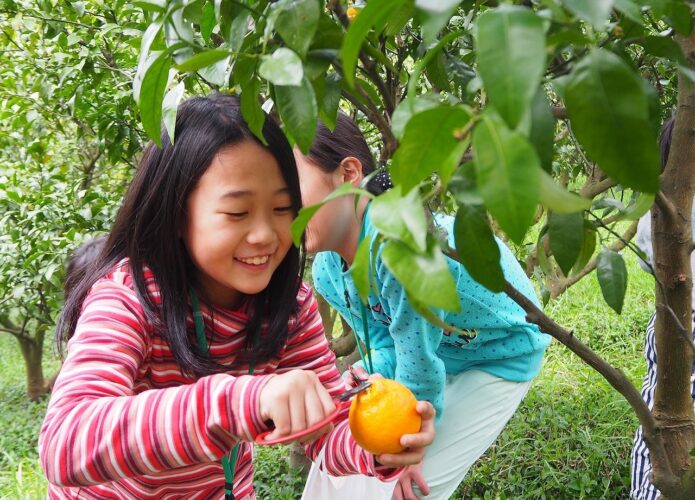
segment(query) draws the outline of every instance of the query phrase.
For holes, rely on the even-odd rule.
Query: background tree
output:
[[[431,308],[456,309],[456,295],[441,250],[466,264],[475,278],[493,291],[506,290],[527,312],[529,317],[601,373],[629,401],[644,428],[654,464],[654,481],[669,498],[692,498],[695,494],[690,452],[695,444],[694,414],[689,387],[694,348],[691,339],[689,251],[693,250],[689,216],[693,193],[692,147],[694,54],[691,4],[683,0],[630,0],[590,2],[544,0],[523,2],[371,0],[359,8],[334,0],[325,5],[315,0],[283,0],[276,2],[140,2],[151,22],[142,44],[135,90],[145,131],[157,141],[161,118],[171,132],[171,104],[186,81],[202,79],[223,90],[241,93],[243,113],[253,130],[260,128],[262,104],[279,115],[289,138],[305,151],[312,142],[317,116],[331,126],[341,101],[364,116],[381,135],[380,161],[390,169],[396,188],[374,201],[373,214],[384,243],[383,261],[399,279],[422,312],[437,322]],[[527,252],[527,267],[545,283],[544,298],[555,296],[595,268],[605,300],[620,313],[627,284],[624,261],[617,251],[629,244],[635,221],[655,200],[655,260],[659,369],[655,411],[650,413],[630,380],[507,285],[498,265],[493,229]],[[456,210],[458,255],[429,233],[424,208]],[[660,179],[656,141],[659,123],[675,107],[674,154]],[[353,270],[361,279],[363,295],[369,291],[367,246],[359,249]],[[313,210],[306,209],[295,226],[297,236]]]
[[[132,37],[144,22],[141,10],[119,4],[110,9],[93,5],[87,10],[84,3],[26,2],[0,2],[0,180],[0,305],[0,332],[13,335],[19,343],[27,369],[27,394],[34,401],[49,389],[41,364],[45,336],[52,333],[61,302],[63,269],[68,254],[93,233],[107,230],[142,143],[136,111],[133,107],[131,84],[138,52]]]

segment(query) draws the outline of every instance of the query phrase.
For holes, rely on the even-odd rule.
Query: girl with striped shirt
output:
[[[332,398],[346,389],[325,338],[312,291],[301,281],[302,253],[291,244],[290,225],[302,204],[293,152],[278,126],[267,116],[263,126],[264,146],[243,123],[238,98],[221,94],[187,100],[179,107],[173,146],[164,131],[161,149],[149,143],[101,253],[67,299],[57,329],[58,342],[67,342],[67,356],[55,386],[39,439],[40,459],[49,482],[48,498],[254,498],[251,442],[261,433],[273,429],[269,440],[306,430],[336,410]],[[397,455],[371,456],[352,440],[344,410],[335,424],[329,425],[304,439],[311,459],[325,447],[325,466],[332,475],[364,474],[389,479],[399,474],[402,466],[420,462],[434,435],[434,411],[429,403],[417,404],[424,421],[420,432],[401,438],[407,450]]]

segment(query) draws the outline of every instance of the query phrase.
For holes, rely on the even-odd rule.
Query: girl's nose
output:
[[[254,245],[261,245],[273,243],[275,241],[277,234],[271,222],[264,219],[255,221],[247,236],[248,243]]]

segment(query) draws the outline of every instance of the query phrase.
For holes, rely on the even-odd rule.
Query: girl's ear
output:
[[[361,183],[364,178],[361,161],[355,157],[349,156],[343,159],[340,164],[340,168],[342,176],[342,182],[348,182],[355,187],[360,187]]]

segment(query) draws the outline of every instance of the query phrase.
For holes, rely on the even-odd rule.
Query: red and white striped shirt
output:
[[[276,357],[255,367],[254,375],[248,375],[248,366],[196,379],[181,373],[166,340],[157,334],[145,317],[127,262],[122,260],[110,273],[95,284],[86,298],[76,330],[68,345],[68,354],[54,388],[39,440],[40,459],[49,482],[48,498],[224,498],[224,475],[220,460],[240,440],[241,446],[235,471],[234,492],[236,498],[255,498],[253,489],[252,442],[256,435],[268,429],[259,415],[259,393],[271,375],[295,369],[313,370],[333,397],[346,390],[325,337],[316,302],[308,286],[303,284],[297,299],[299,312],[290,322],[287,343]],[[390,478],[400,471],[376,466],[372,455],[361,449],[351,437],[345,409],[333,431],[305,447],[312,460],[325,443],[326,447],[326,468],[332,475],[361,474]],[[206,324],[214,324],[214,331],[208,341],[212,358],[221,363],[230,364],[245,341],[243,329],[249,318],[243,307],[239,310],[210,309],[201,305]],[[153,276],[147,269],[145,275],[151,297],[158,304],[159,298]],[[188,317],[189,332],[193,332],[193,321]]]

